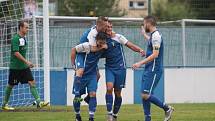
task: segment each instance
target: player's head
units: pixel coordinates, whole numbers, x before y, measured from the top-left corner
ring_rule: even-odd
[[[20,21],[18,25],[19,32],[20,32],[25,35],[26,34],[27,34],[29,28],[29,24],[25,21]]]
[[[155,17],[151,16],[147,16],[145,17],[144,18],[144,23],[143,21],[144,27],[146,32],[151,32],[151,28],[155,27],[156,25],[156,21]]]
[[[107,35],[105,32],[98,32],[97,36],[96,37],[96,43],[98,47],[99,47],[104,44],[106,44],[106,40],[108,36]]]
[[[110,21],[108,21],[106,32],[110,37],[112,34],[113,29],[112,28],[112,22]]]
[[[105,32],[105,31],[107,27],[108,22],[108,18],[103,16],[102,16],[98,17],[98,19],[96,21],[96,28],[98,32]]]

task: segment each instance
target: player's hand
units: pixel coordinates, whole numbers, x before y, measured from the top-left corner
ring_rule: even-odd
[[[132,67],[134,70],[141,67],[141,63],[138,62],[134,64],[133,63]]]
[[[73,63],[71,68],[76,71],[76,68],[75,63],[74,65]]]
[[[140,50],[140,52],[139,52],[142,57],[144,57],[146,55],[144,50]]]
[[[35,67],[34,66],[34,64],[29,61],[28,60],[27,65],[31,68]]]
[[[144,27],[145,26],[141,26],[141,32],[144,36],[146,33]]]

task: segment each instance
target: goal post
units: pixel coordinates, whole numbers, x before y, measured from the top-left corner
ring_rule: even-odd
[[[0,1],[0,106],[3,102],[4,94],[4,90],[7,84],[8,80],[9,72],[9,68],[11,52],[11,40],[14,35],[18,32],[18,25],[19,21],[23,20],[27,20],[29,24],[29,31],[26,36],[27,40],[27,48],[26,59],[32,62],[36,66],[31,69],[33,76],[36,81],[37,90],[38,90],[41,100],[50,101],[50,72],[49,65],[49,39],[47,34],[49,30],[49,26],[47,25],[48,21],[47,19],[45,23],[46,28],[38,30],[36,19],[35,17],[26,17],[24,11],[24,7],[27,1],[23,0],[19,0],[13,1],[7,0]],[[19,85],[14,87],[9,100],[9,105],[14,106],[26,106],[31,105],[34,100],[34,98],[32,95],[28,84]],[[45,4],[44,7],[46,15],[48,15],[48,0],[44,0]],[[38,37],[38,33],[41,31],[46,34],[43,34],[45,39],[42,37]],[[46,31],[41,30],[47,30]],[[49,17],[44,17],[47,18]]]
[[[192,19],[182,19],[181,22],[182,34],[183,56],[183,66],[186,67],[192,66],[196,66],[199,64],[190,64],[186,62],[190,60],[187,60],[188,57],[191,57],[185,52],[189,51],[186,43],[192,40],[187,40],[192,37],[198,40],[201,35],[206,33],[204,29],[211,29],[209,30],[208,31],[209,35],[212,35],[205,38],[206,40],[210,41],[214,40],[215,30],[215,20],[208,20]],[[196,29],[194,29],[198,27],[201,31],[202,29],[202,32]],[[213,64],[209,65],[211,64],[207,65],[205,63],[205,66],[212,66]],[[203,62],[201,66],[205,67]],[[187,30],[188,27],[191,30]],[[210,48],[210,43],[209,46]],[[207,48],[206,45],[205,47]],[[191,31],[192,29],[192,33]],[[204,41],[203,39],[202,41]],[[200,57],[199,59],[201,59]]]

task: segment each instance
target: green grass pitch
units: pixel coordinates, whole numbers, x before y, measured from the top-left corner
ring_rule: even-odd
[[[13,112],[9,112],[1,111],[0,114],[0,121],[74,121],[74,114],[72,110],[72,107],[60,106],[51,106],[53,107],[48,107],[44,109],[39,110],[34,107],[23,108],[19,108],[15,111]],[[171,121],[215,121],[215,104],[211,103],[209,104],[173,104],[171,105],[175,107],[175,111],[174,113]],[[142,105],[123,105],[121,108],[118,120],[121,121],[143,121],[143,116]],[[162,110],[153,105],[152,108],[152,121],[163,121],[164,113]],[[98,106],[97,109],[95,116],[95,121],[106,121],[106,114],[106,110],[105,106]],[[83,121],[87,121],[88,119],[88,111],[87,106],[83,106],[81,110],[82,110],[82,117]]]

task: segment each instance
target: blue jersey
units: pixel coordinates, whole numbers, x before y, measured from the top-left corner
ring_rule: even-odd
[[[84,75],[91,75],[96,74],[97,66],[101,53],[97,52],[93,53],[94,52],[91,52],[87,54],[85,53],[78,53],[76,57],[77,61],[76,60],[77,64],[76,62],[77,65],[75,66],[80,67],[84,68]],[[90,38],[91,40],[91,44],[93,40],[93,42],[95,42],[95,38],[97,34],[96,28],[94,27],[91,28],[84,32],[80,40],[80,43],[89,42],[90,44]]]
[[[96,75],[97,74],[97,70],[98,66],[97,66],[99,59],[100,58],[102,53],[100,52],[89,52],[91,53],[85,55],[88,56],[86,58],[84,71],[84,75],[94,75],[95,74]]]
[[[92,41],[95,41],[95,36],[96,38],[97,32],[95,26],[91,28],[86,30],[81,37],[80,42],[81,43],[87,42],[92,43]]]
[[[150,39],[148,41],[146,55],[146,57],[150,56],[153,52],[153,47],[158,47],[159,49],[159,53],[158,57],[154,59],[154,60],[150,62],[145,65],[145,70],[148,71],[162,71],[163,69],[163,48],[164,50],[162,36],[159,32],[160,31],[155,30],[157,31],[152,32],[150,35]]]
[[[124,53],[123,49],[123,45],[127,43],[128,41],[125,37],[119,34],[116,34],[116,36],[112,38],[109,38],[105,41],[107,41],[108,49],[104,51],[103,55],[101,56],[105,58],[106,58],[105,67],[107,67],[113,69],[126,69],[126,65]],[[119,39],[122,38],[124,39]]]

